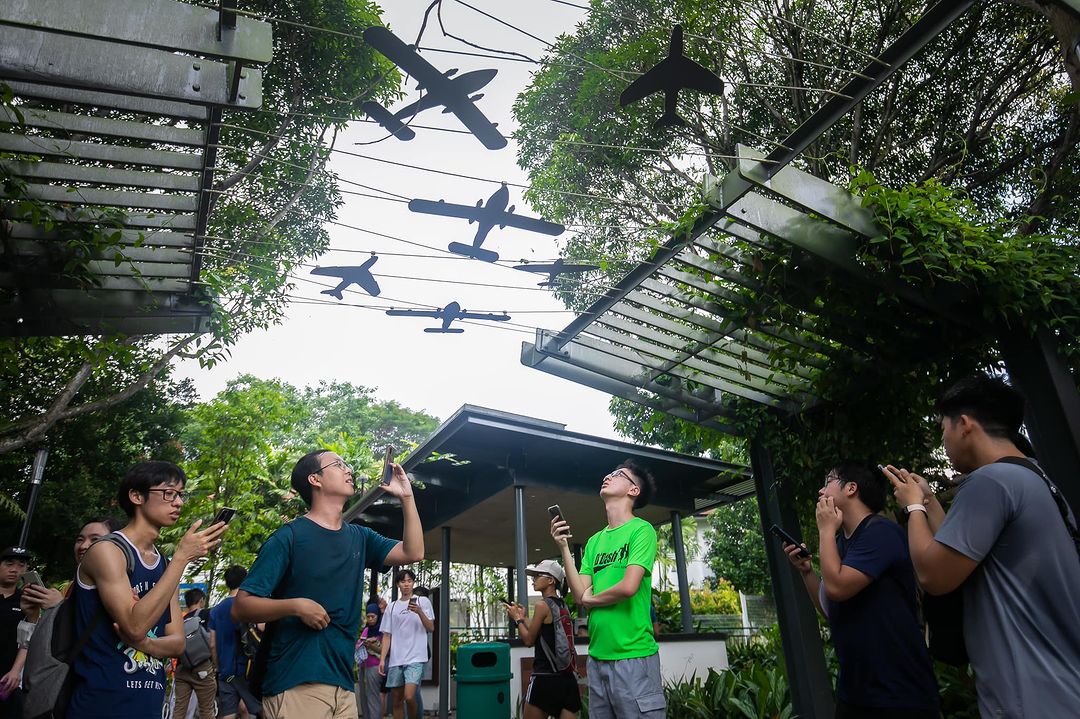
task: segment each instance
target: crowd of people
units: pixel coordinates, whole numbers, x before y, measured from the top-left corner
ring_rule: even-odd
[[[317,450],[302,456],[293,469],[290,483],[310,511],[270,534],[250,570],[234,565],[224,573],[229,596],[208,610],[202,590],[188,590],[181,613],[178,588],[187,568],[222,544],[228,524],[193,522],[168,560],[155,546],[162,529],[178,522],[186,495],[184,472],[169,461],[141,461],[122,478],[116,498],[129,519],[124,526],[102,517],[84,524],[74,545],[75,579],[53,590],[27,569],[30,553],[16,546],[0,552],[0,719],[23,718],[22,680],[36,621],[65,602],[78,640],[68,692],[58,693],[53,715],[76,719],[131,719],[163,716],[168,670],[172,665],[172,715],[178,719],[257,715],[273,719],[418,718],[423,712],[420,688],[428,661],[435,614],[410,569],[397,571],[395,601],[363,593],[366,570],[409,565],[424,557],[423,530],[408,477],[396,463],[386,490],[402,504],[403,538],[399,541],[343,520],[342,509],[355,490],[352,469],[333,451]],[[1002,379],[979,375],[953,386],[939,402],[944,451],[962,480],[947,512],[922,476],[903,467],[840,461],[828,472],[817,495],[817,557],[806,544],[784,546],[792,566],[800,575],[810,600],[829,623],[839,662],[837,718],[940,717],[939,694],[923,620],[932,596],[953,593],[962,599],[960,646],[975,673],[982,717],[1065,717],[1080,708],[1080,540],[1074,514],[1035,460],[1021,434],[1025,400]],[[660,718],[667,713],[651,601],[657,538],[655,528],[634,513],[650,501],[656,484],[647,468],[629,459],[604,477],[599,488],[607,525],[586,541],[579,568],[570,553],[571,526],[560,514],[551,520],[551,534],[563,563],[547,560],[527,569],[540,598],[530,619],[527,607],[510,602],[505,609],[524,643],[535,647],[532,674],[524,699],[524,719],[574,718],[580,709],[574,624],[563,598],[567,590],[587,616],[589,715],[595,719]],[[882,514],[890,490],[908,517],[906,529]]]

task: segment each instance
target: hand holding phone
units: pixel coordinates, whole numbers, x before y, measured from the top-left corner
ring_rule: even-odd
[[[31,570],[27,570],[22,576],[23,585],[31,585],[44,586],[43,582],[38,572]]]
[[[385,449],[383,471],[381,481],[382,486],[389,486],[393,477],[393,469],[392,462],[394,454],[393,446],[388,445]]]
[[[802,548],[801,543],[794,538],[791,534],[774,523],[770,528],[770,532],[784,543],[799,547],[797,555],[802,558],[809,558],[810,554],[806,549]]]
[[[212,526],[218,523],[223,523],[227,524],[232,520],[236,513],[236,509],[229,507],[222,507],[208,526]]]

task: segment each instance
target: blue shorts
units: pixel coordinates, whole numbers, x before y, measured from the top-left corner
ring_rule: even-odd
[[[424,670],[425,663],[421,662],[398,666],[387,667],[387,678],[386,685],[387,689],[401,687],[408,684],[420,685]]]

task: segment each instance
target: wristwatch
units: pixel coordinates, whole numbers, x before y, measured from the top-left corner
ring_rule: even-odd
[[[923,512],[924,514],[928,514],[925,506],[921,503],[916,503],[905,506],[905,514],[911,514],[912,512],[919,511]]]
[[[524,624],[525,622],[525,620],[521,618],[515,620],[515,624]]]

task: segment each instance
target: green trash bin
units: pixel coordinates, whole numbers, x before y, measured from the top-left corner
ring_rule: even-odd
[[[511,704],[510,682],[512,675],[510,664],[510,644],[498,642],[459,645],[457,649],[456,668],[457,694],[457,716],[463,719],[508,719],[511,715]]]

